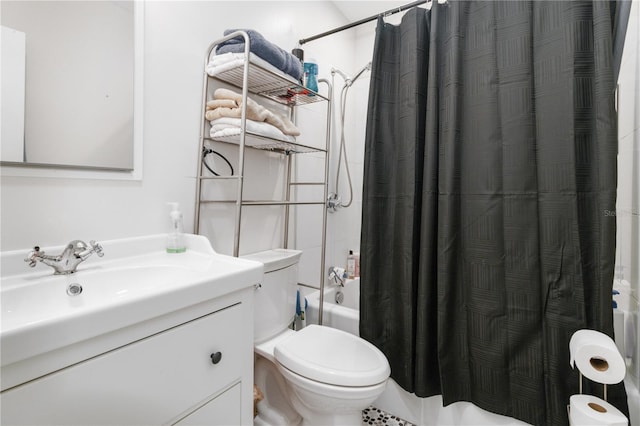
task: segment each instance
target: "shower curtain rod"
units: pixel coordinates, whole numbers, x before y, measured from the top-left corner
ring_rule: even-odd
[[[385,17],[428,2],[432,0],[420,0],[395,8],[394,8],[370,17],[361,19],[357,21],[334,29],[311,37],[299,40],[299,44],[301,45],[314,40],[348,29],[349,29],[374,20],[381,16]]]

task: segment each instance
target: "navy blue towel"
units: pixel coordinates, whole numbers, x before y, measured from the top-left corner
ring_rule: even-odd
[[[287,52],[276,45],[266,40],[261,34],[254,30],[240,29],[229,29],[224,31],[225,36],[237,31],[245,31],[249,35],[250,43],[250,51],[280,70],[298,80],[302,78],[303,72],[303,68],[300,60],[290,53]],[[219,45],[216,49],[216,54],[221,54],[230,52],[237,53],[244,52],[244,37],[238,36],[224,42]]]

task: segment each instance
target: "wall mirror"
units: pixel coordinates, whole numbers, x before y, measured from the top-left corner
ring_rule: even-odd
[[[0,5],[2,32],[2,83],[1,162],[3,175],[36,176],[136,178],[141,178],[142,125],[143,1],[39,1],[3,0]]]

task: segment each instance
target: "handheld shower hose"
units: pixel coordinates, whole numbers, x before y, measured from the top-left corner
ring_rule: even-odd
[[[336,212],[338,207],[349,207],[353,201],[353,188],[347,156],[345,140],[345,125],[346,103],[348,90],[359,77],[366,71],[371,69],[371,61],[352,78],[348,77],[345,73],[335,68],[331,69],[332,79],[337,72],[344,80],[345,82],[341,91],[340,102],[340,117],[341,121],[340,132],[340,144],[335,186],[335,193],[330,194],[327,206],[330,212]],[[343,155],[349,188],[349,201],[346,203],[342,203],[339,193],[340,172]]]

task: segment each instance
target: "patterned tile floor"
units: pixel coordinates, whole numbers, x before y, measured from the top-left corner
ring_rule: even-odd
[[[398,417],[385,412],[375,407],[371,406],[363,410],[363,425],[388,426],[415,426],[415,425]]]

